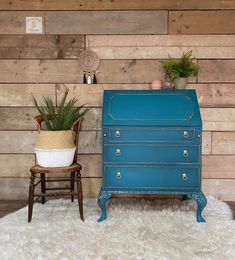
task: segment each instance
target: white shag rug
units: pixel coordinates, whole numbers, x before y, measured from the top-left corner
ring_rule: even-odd
[[[76,200],[73,204],[68,200],[61,199],[48,201],[43,205],[38,203],[34,204],[34,211],[31,224],[27,224],[27,207],[0,219],[0,260],[46,260],[51,259],[60,260],[74,259],[78,260],[95,259],[120,259],[124,260],[129,259],[161,259],[187,260],[194,259],[210,259],[217,260],[235,259],[235,222],[232,218],[232,214],[227,204],[212,197],[208,197],[208,203],[203,215],[207,223],[196,223],[194,201],[161,200],[119,199],[111,199],[107,204],[108,217],[106,221],[98,224],[96,220],[100,212],[95,199],[84,199],[85,223],[80,220]]]

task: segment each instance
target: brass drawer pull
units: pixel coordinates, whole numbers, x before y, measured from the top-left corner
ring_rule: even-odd
[[[122,176],[121,172],[116,172],[116,178],[121,179],[122,177]]]
[[[121,154],[121,150],[120,149],[116,149],[116,153],[115,151],[116,156],[120,156]]]
[[[184,150],[183,153],[183,157],[188,157],[189,153],[188,155],[188,150]]]
[[[189,136],[188,131],[184,131],[183,134],[183,136],[186,140]]]
[[[119,138],[121,134],[120,131],[117,130],[115,133],[115,137]]]
[[[188,178],[187,174],[186,173],[182,173],[181,177],[183,181],[184,180],[187,180]]]

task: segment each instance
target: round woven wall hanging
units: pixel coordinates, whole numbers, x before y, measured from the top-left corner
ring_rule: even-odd
[[[98,55],[94,52],[90,50],[85,50],[81,52],[78,58],[80,65],[83,71],[88,73],[95,72],[99,65],[99,59]]]

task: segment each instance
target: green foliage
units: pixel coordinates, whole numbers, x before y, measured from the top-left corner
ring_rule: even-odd
[[[164,69],[165,69],[168,76],[169,76],[170,80],[172,80],[179,77],[186,77],[186,78],[192,75],[197,75],[200,69],[198,65],[194,63],[193,62],[192,54],[192,50],[185,53],[184,52],[180,60],[178,61],[171,59],[163,61],[162,61]]]
[[[54,131],[59,130],[67,130],[71,129],[74,124],[91,109],[89,108],[84,108],[84,105],[77,107],[76,106],[77,99],[73,98],[71,99],[66,103],[66,101],[69,91],[67,87],[66,89],[63,96],[61,101],[58,107],[54,106],[52,99],[48,97],[43,97],[44,105],[45,106],[39,106],[34,96],[33,98],[33,102],[43,119],[48,130]]]

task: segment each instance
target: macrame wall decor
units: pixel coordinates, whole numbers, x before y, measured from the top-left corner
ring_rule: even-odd
[[[91,50],[90,51],[90,47],[87,47],[89,48],[81,52],[78,58],[79,63],[81,68],[82,68],[84,74],[83,75],[83,83],[86,84],[97,84],[97,82],[96,71],[99,65],[99,58],[97,54]]]

